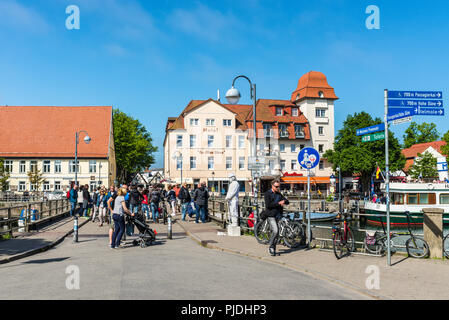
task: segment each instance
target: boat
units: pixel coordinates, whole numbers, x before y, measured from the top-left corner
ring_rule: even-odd
[[[404,212],[409,211],[412,217],[411,222],[412,226],[422,226],[423,222],[423,208],[440,208],[444,210],[443,218],[449,218],[449,183],[389,183],[390,193],[390,226],[403,227],[407,226],[407,219]],[[386,203],[380,203],[365,202],[364,208],[368,223],[372,225],[380,225],[386,222]],[[381,191],[385,193],[385,184],[381,184]],[[446,224],[449,224],[449,221],[445,219]]]
[[[314,222],[318,222],[331,221],[335,219],[338,214],[339,213],[315,212],[311,212],[311,215],[310,220]],[[291,218],[297,220],[295,219],[303,220],[303,212],[298,212],[292,213],[294,212],[289,212]],[[307,213],[306,215],[306,221],[307,219]]]

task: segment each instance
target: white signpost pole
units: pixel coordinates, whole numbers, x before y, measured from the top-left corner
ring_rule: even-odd
[[[310,185],[310,169],[308,169],[308,177],[307,181],[308,191],[308,210],[307,215],[308,239],[308,249],[312,248],[311,247],[311,222],[310,220],[311,216],[311,212],[310,208],[311,204]]]
[[[384,118],[385,124],[385,162],[386,172],[385,176],[386,192],[386,206],[387,228],[387,265],[391,267],[391,255],[390,222],[390,203],[389,180],[389,151],[388,128],[388,91],[386,88],[384,92],[385,110],[385,114]]]

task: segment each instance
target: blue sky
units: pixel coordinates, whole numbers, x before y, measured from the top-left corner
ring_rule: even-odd
[[[449,92],[449,24],[447,20],[449,2],[444,0],[428,2],[420,1],[297,0],[293,1],[232,0],[210,1],[64,0],[38,1],[0,0],[0,105],[112,105],[137,118],[147,127],[159,149],[154,167],[162,166],[162,145],[167,117],[178,115],[191,99],[216,98],[217,88],[224,95],[235,75],[246,74],[257,84],[258,98],[289,99],[301,75],[311,70],[324,72],[340,99],[336,103],[336,131],[340,128],[347,115],[364,110],[375,116],[383,118],[383,89],[443,90],[446,105]],[[67,5],[77,5],[80,10],[80,30],[66,30],[65,23],[68,16],[65,12]],[[368,30],[364,24],[368,16],[365,12],[367,5],[377,5],[380,10],[380,30]],[[449,130],[447,117],[415,116],[414,122],[435,122],[441,135]],[[241,103],[250,103],[247,83],[237,83],[243,95]],[[401,139],[407,123],[393,127],[393,132]]]

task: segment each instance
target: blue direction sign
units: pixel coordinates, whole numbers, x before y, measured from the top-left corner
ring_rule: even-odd
[[[387,121],[391,121],[403,118],[412,116],[415,114],[413,108],[389,108],[388,111]]]
[[[298,155],[298,162],[302,168],[307,169],[312,169],[316,167],[319,164],[320,160],[320,156],[317,150],[313,148],[307,147],[301,150]]]
[[[441,91],[388,91],[388,98],[399,99],[443,99],[443,95]]]
[[[440,108],[415,108],[414,110],[414,114],[417,115],[421,115],[438,116],[444,116],[444,109]]]
[[[425,107],[438,108],[442,108],[443,106],[443,101],[441,100],[390,100],[389,98],[388,102],[388,106],[395,107],[411,107],[409,108],[418,107]]]
[[[383,123],[376,125],[360,129],[357,129],[356,134],[358,136],[359,136],[376,132],[385,130],[385,124]]]

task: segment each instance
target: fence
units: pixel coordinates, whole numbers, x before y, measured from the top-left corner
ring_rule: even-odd
[[[14,232],[21,231],[27,232],[38,227],[38,225],[48,222],[54,219],[57,219],[69,212],[70,208],[70,202],[66,199],[59,200],[54,200],[22,203],[21,205],[11,205],[7,207],[0,208],[0,235],[8,235],[12,238]],[[20,216],[23,211],[22,219]]]

